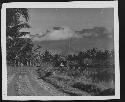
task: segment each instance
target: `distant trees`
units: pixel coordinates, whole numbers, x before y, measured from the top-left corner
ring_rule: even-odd
[[[96,55],[95,58],[96,62],[94,62],[98,64],[98,66],[102,65],[100,66],[110,66],[110,65],[115,63],[110,61],[114,60],[114,56],[113,52],[115,52],[113,50],[109,51],[110,50],[103,50],[105,51],[98,50]]]
[[[103,51],[96,48],[92,48],[94,49],[89,49],[85,51],[81,51],[76,55],[77,54],[71,55],[70,54],[66,56],[63,59],[62,56],[59,54],[51,55],[51,53],[50,52],[46,50],[45,52],[41,54],[37,54],[37,56],[41,57],[40,58],[38,62],[40,61],[43,62],[48,62],[52,64],[56,67],[58,67],[62,64],[61,63],[65,66],[67,66],[67,68],[72,69],[74,66],[76,70],[77,69],[80,68],[78,69],[83,70],[87,68],[88,67],[94,67],[99,68],[106,67],[110,67],[114,65],[114,52],[113,50],[109,51],[110,50],[105,50]],[[37,60],[39,59],[37,58],[36,58]]]
[[[49,52],[49,51],[46,50],[44,54],[43,55],[43,61],[48,62],[50,62],[52,60],[52,56]]]
[[[99,67],[104,66],[109,66],[109,64],[113,64],[114,62],[113,63],[114,57],[114,51],[113,50],[109,51],[110,50],[105,50],[103,51],[96,48],[91,48],[93,49],[89,49],[85,51],[81,51],[77,54],[79,55],[68,55],[67,58],[68,61],[74,61],[78,63],[80,67],[81,66],[86,66],[86,63],[87,65],[92,66],[96,66],[98,67],[101,66]],[[87,59],[88,61],[86,61]],[[88,62],[88,64],[87,63]]]
[[[61,58],[60,55],[56,54],[53,56],[53,61],[52,59],[53,64],[55,67],[59,67],[61,62]]]
[[[7,64],[19,65],[19,62],[25,64],[31,60],[32,53],[32,49],[33,45],[31,40],[28,38],[22,38],[20,37],[27,35],[25,34],[29,34],[29,32],[20,32],[20,29],[24,28],[28,28],[30,27],[28,23],[29,17],[28,13],[28,9],[24,8],[7,8],[6,11],[6,42],[7,48],[6,46],[7,54]],[[23,22],[21,19],[21,17],[25,19]]]
[[[47,69],[47,70],[50,69],[49,71],[46,71],[48,73],[50,73],[47,75],[50,75],[51,72],[56,71],[60,73],[64,73],[69,76],[75,78],[82,76],[86,75],[85,74],[84,71],[87,71],[87,68],[110,68],[114,67],[114,52],[113,50],[109,51],[110,50],[105,50],[103,51],[96,48],[92,48],[94,49],[89,49],[85,51],[80,51],[77,55],[73,54],[75,55],[70,55],[70,54],[64,57],[63,55],[63,57],[59,54],[51,55],[51,53],[50,52],[46,50],[45,52],[41,54],[37,54],[37,56],[32,59],[37,59],[36,62],[41,63],[41,66],[39,68],[41,69],[46,68],[43,70]],[[52,65],[50,68],[44,67],[50,64],[51,65]],[[44,70],[40,73],[45,72]],[[90,73],[86,72],[88,73],[86,74],[92,74]],[[44,65],[45,63],[45,66],[42,66]],[[63,64],[63,66],[60,65]],[[93,80],[95,80],[94,78]],[[44,77],[44,74],[43,75]]]

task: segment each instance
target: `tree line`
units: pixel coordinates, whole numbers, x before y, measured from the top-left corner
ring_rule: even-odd
[[[42,54],[40,53],[36,54],[37,61],[35,62],[47,62],[51,63],[55,66],[60,66],[61,62],[63,65],[64,66],[68,66],[69,64],[78,65],[82,67],[82,66],[86,67],[84,66],[89,67],[89,66],[92,67],[113,67],[114,63],[114,52],[113,48],[112,50],[105,50],[103,51],[96,48],[91,48],[93,49],[89,49],[85,51],[81,51],[77,54],[70,54],[66,56],[61,56],[61,54],[57,54],[53,55],[48,51],[47,50],[43,53]]]

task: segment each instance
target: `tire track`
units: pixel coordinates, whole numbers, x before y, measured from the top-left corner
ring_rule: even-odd
[[[56,88],[51,85],[52,84],[47,83],[41,79],[42,80],[38,80],[36,76],[36,75],[33,74],[33,72],[30,72],[30,76],[32,76],[30,78],[36,82],[41,88],[45,90],[51,94],[51,96],[70,96],[67,94],[57,90]],[[43,94],[42,96],[44,96]]]
[[[15,72],[13,75],[9,76],[7,76],[7,85],[10,84],[16,75]]]
[[[18,92],[18,96],[37,96],[37,94],[33,89],[31,84],[27,76],[28,75],[19,75],[18,82],[17,80],[17,84],[18,90],[17,88]]]

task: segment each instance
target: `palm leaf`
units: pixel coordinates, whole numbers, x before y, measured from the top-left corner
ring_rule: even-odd
[[[5,31],[7,31],[7,38],[8,36],[13,37],[21,37],[22,35],[26,35],[28,33],[21,33],[19,30],[23,28],[29,28],[30,27],[27,23],[23,23],[18,25],[17,25],[13,27],[9,28]]]
[[[19,17],[16,12],[16,8],[7,8],[6,11],[6,25],[7,27],[11,26],[15,26],[14,25],[19,23]]]
[[[26,20],[27,22],[29,19],[28,11],[29,13],[28,9],[24,8],[19,8],[17,9],[18,13],[20,13]]]
[[[17,59],[24,58],[24,59],[22,60],[27,59],[27,53],[30,54],[32,50],[32,46],[33,46],[30,39],[24,38],[19,38],[24,35],[25,36],[27,34],[29,34],[29,32],[21,32],[20,30],[23,28],[28,28],[30,27],[27,22],[28,22],[29,18],[28,11],[28,9],[24,8],[7,8],[6,11],[6,32],[7,40],[6,38],[7,44],[6,42],[7,46],[7,61],[13,62],[14,61]],[[27,20],[22,23],[20,17],[26,18],[24,19]]]
[[[29,13],[28,9],[24,8],[7,8],[6,11],[6,26],[9,27],[7,26],[12,26],[16,25],[20,23],[19,19],[21,15],[26,19],[27,22],[29,19],[28,11]]]

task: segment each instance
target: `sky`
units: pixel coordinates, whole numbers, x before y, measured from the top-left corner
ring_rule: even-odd
[[[45,41],[50,42],[48,46],[45,42],[45,46],[46,44],[48,49],[48,47],[61,46],[66,44],[62,44],[68,39],[73,38],[73,40],[72,42],[74,47],[79,49],[79,48],[83,49],[84,48],[90,48],[95,46],[101,48],[113,48],[114,22],[114,9],[112,8],[33,8],[29,9],[29,16],[30,14],[29,24],[31,25],[30,32],[30,36],[34,42],[35,41],[42,41],[41,45]],[[58,27],[58,29],[54,29],[53,27]]]
[[[70,38],[75,38],[88,37],[93,36],[93,32],[87,33],[81,34],[83,35],[77,34],[76,35],[75,31],[82,31],[82,29],[96,27],[104,27],[106,28],[105,32],[109,32],[110,36],[109,34],[108,37],[112,37],[111,32],[113,32],[114,26],[114,9],[112,8],[30,8],[29,10],[30,20],[29,18],[29,23],[31,26],[31,28],[29,29],[31,33],[31,35],[39,34],[39,36],[34,37],[34,40],[42,41],[45,40],[62,40]],[[52,28],[56,26],[60,27],[60,29],[54,29]],[[94,36],[98,36],[98,34],[94,34]],[[103,34],[101,34],[102,36],[103,38]],[[101,28],[97,29],[99,30]],[[107,34],[108,33],[104,34],[107,35]],[[48,33],[47,31],[48,29]]]
[[[37,32],[43,32],[52,27],[53,26],[67,26],[73,29],[77,29],[77,30],[87,26],[104,26],[108,28],[108,29],[112,29],[114,25],[113,10],[114,12],[113,8],[33,8],[29,10],[30,18],[30,23],[32,27],[32,31]]]

